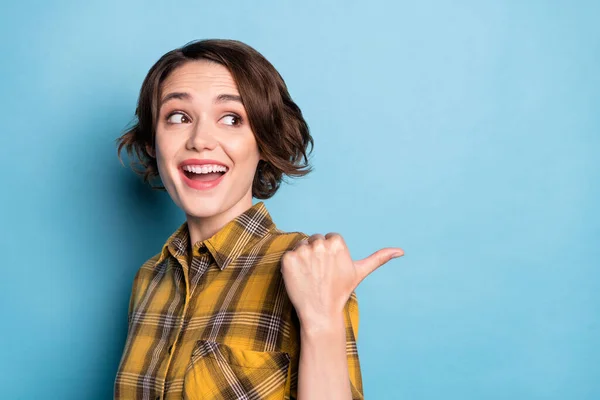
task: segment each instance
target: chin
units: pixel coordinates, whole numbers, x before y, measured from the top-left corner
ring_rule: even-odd
[[[168,191],[170,196],[177,206],[187,215],[194,217],[209,217],[218,214],[223,211],[223,208],[225,204],[223,193],[214,192],[209,194],[208,192],[201,192],[195,193],[185,186],[184,182],[172,182],[173,194],[169,189]],[[224,188],[216,188],[220,190]]]
[[[184,212],[188,215],[192,217],[203,218],[210,217],[218,214],[222,212],[222,208],[223,202],[219,200],[215,199],[207,199],[205,200],[199,200],[187,202],[183,208]]]

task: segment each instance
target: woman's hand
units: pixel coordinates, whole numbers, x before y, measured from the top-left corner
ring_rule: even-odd
[[[281,270],[288,295],[295,308],[302,325],[317,329],[328,324],[332,320],[337,320],[350,296],[361,281],[373,271],[393,258],[405,255],[401,248],[384,248],[361,260],[353,261],[345,242],[341,235],[332,232],[326,235],[315,234],[297,243],[293,250],[285,252],[282,258]]]

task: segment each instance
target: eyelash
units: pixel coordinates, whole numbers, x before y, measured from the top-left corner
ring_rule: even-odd
[[[176,123],[172,123],[168,121],[172,116],[177,114],[181,114],[187,118],[188,120],[191,119],[187,114],[181,111],[174,111],[170,113],[165,117],[165,119],[166,123],[172,125],[177,125]],[[228,113],[223,116],[223,117],[230,116],[237,118],[238,122],[238,123],[231,126],[235,126],[234,127],[242,125],[244,121],[242,117],[237,114],[233,113]]]

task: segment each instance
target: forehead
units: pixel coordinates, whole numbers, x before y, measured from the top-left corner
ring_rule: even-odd
[[[172,91],[187,90],[199,92],[227,90],[229,93],[236,94],[238,93],[237,85],[228,69],[222,65],[206,60],[189,61],[178,67],[172,71],[162,84],[162,93],[165,94]]]

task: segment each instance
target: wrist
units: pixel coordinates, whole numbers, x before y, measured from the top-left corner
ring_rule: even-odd
[[[341,332],[345,333],[345,327],[344,316],[342,312],[327,315],[321,314],[306,315],[300,318],[300,331],[302,337],[309,338],[316,336],[329,336],[338,334]]]

